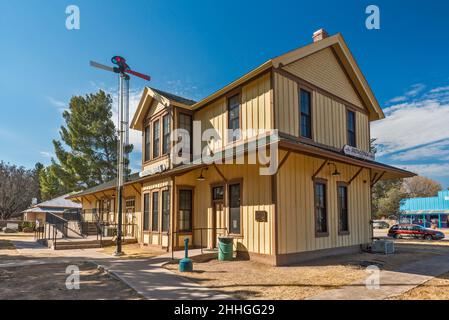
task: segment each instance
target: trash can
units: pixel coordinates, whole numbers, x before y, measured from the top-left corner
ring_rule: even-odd
[[[233,238],[231,237],[220,237],[218,238],[219,242],[219,248],[218,259],[221,261],[232,261],[233,257]]]

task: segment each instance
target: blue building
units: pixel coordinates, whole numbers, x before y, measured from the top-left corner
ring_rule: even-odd
[[[418,224],[428,228],[434,225],[439,228],[449,228],[448,222],[449,208],[449,189],[444,191],[440,191],[436,197],[404,199],[400,207],[401,212],[399,222],[402,223],[407,223]]]

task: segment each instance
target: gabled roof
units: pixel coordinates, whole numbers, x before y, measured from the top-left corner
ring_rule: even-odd
[[[192,105],[196,103],[195,101],[185,98],[157,89],[149,87],[145,87],[141,97],[140,101],[130,125],[130,128],[137,130],[143,130],[142,123],[148,111],[151,107],[153,101],[157,101],[166,107],[168,107],[173,104],[182,107],[187,108]]]
[[[271,60],[274,68],[278,68],[286,65],[329,47],[333,48],[342,65],[353,83],[355,88],[360,95],[364,103],[367,107],[370,113],[370,120],[377,120],[385,118],[385,116],[366,79],[358,66],[342,35],[339,32],[338,34],[313,43],[289,52]]]
[[[54,211],[59,212],[65,209],[77,209],[82,207],[81,204],[72,201],[67,199],[71,194],[67,194],[62,196],[46,201],[40,203],[32,206],[32,207],[22,212],[47,212],[45,211],[54,212]]]
[[[171,100],[180,103],[187,108],[192,110],[196,110],[205,106],[210,102],[258,75],[272,68],[279,68],[327,48],[332,48],[340,61],[342,66],[350,78],[356,90],[369,111],[369,119],[372,121],[386,118],[366,79],[357,64],[342,35],[339,33],[291,51],[267,61],[249,72],[198,102],[175,96],[159,90],[147,87],[144,91],[140,102],[130,127],[137,130],[142,130],[142,121],[149,107],[148,99],[155,99],[168,106]]]

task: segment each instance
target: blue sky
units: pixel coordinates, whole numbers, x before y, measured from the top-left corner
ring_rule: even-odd
[[[53,153],[51,140],[59,137],[58,130],[62,123],[61,110],[65,109],[72,95],[85,94],[102,88],[114,94],[117,80],[107,73],[88,67],[88,61],[92,59],[108,63],[112,55],[124,55],[133,69],[148,73],[152,76],[152,86],[194,99],[201,99],[270,58],[311,42],[312,33],[323,26],[330,34],[342,33],[388,117],[386,120],[372,124],[372,133],[382,144],[378,160],[413,170],[449,185],[449,61],[447,57],[449,50],[449,3],[445,1],[320,1],[318,6],[316,1],[151,1],[61,0],[31,1],[0,1],[0,53],[3,75],[0,79],[0,159],[11,163],[32,167],[38,161],[48,164]],[[365,26],[365,8],[370,4],[378,5],[381,12],[381,30],[367,30]],[[81,13],[81,29],[68,31],[65,27],[66,7],[72,4],[79,6]],[[133,78],[131,103],[135,106],[145,82]],[[138,168],[140,161],[138,145],[132,160],[132,167]],[[140,134],[133,132],[133,141],[138,141]]]

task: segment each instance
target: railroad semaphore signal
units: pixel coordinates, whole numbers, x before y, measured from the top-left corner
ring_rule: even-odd
[[[125,155],[125,147],[129,145],[129,80],[131,75],[150,81],[150,76],[131,70],[129,66],[126,62],[126,59],[120,56],[115,56],[110,60],[117,67],[110,67],[90,60],[90,66],[114,73],[119,74],[119,88],[118,133],[118,149],[117,172],[118,216],[117,239],[117,247],[115,253],[116,256],[122,255],[122,226],[123,214],[122,210],[123,200],[123,187],[125,176]]]

